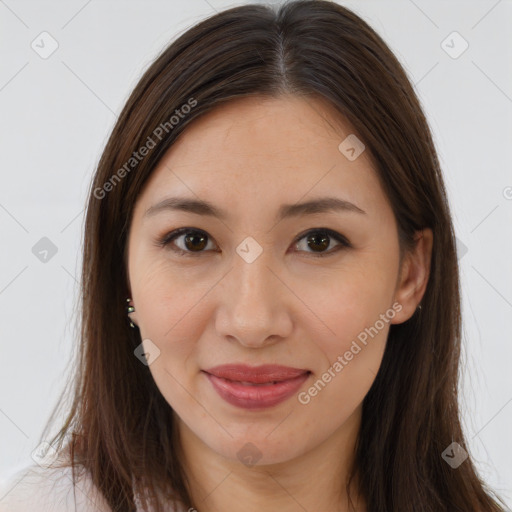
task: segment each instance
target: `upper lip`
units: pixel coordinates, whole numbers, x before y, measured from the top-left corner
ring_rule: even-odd
[[[204,371],[212,375],[234,381],[257,383],[276,382],[288,380],[310,372],[306,369],[301,369],[277,365],[268,365],[252,366],[241,364],[226,364],[210,368]]]

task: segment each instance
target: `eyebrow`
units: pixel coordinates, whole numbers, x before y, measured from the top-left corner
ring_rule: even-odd
[[[366,212],[351,202],[335,197],[323,197],[301,203],[281,205],[276,216],[276,221],[280,221],[284,219],[309,214],[313,214],[333,212],[355,212],[361,214],[366,214]],[[229,214],[224,210],[215,206],[208,202],[203,200],[192,199],[184,197],[168,197],[152,206],[145,212],[144,217],[150,217],[162,211],[183,211],[200,215],[210,216],[225,220],[229,218]]]

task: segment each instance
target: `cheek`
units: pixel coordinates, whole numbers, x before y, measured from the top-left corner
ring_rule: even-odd
[[[139,282],[137,311],[142,339],[149,339],[159,348],[159,357],[154,360],[149,368],[157,386],[170,405],[180,411],[188,409],[194,410],[194,402],[189,394],[196,395],[195,382],[201,358],[199,340],[203,338],[205,329],[211,319],[212,312],[208,295],[216,281],[213,277],[208,280],[195,277],[185,270],[175,271],[166,260],[148,264]]]
[[[323,334],[316,340],[322,344],[321,349],[329,358],[332,363],[338,355],[349,349],[351,342],[373,325],[390,310],[394,288],[395,278],[392,268],[388,268],[384,262],[368,257],[333,273],[325,275],[319,279],[315,279],[315,285],[302,288],[298,293],[314,315],[308,312],[309,323],[317,323]],[[384,327],[378,322],[379,332]],[[386,330],[390,324],[386,323]],[[360,338],[364,338],[364,333]]]
[[[316,373],[303,398],[303,403],[310,401],[314,408],[329,408],[333,403],[338,404],[332,414],[339,419],[351,414],[367,393],[373,382],[381,364],[391,321],[395,314],[391,304],[395,280],[393,262],[376,258],[377,252],[362,258],[360,264],[350,266],[350,270],[337,273],[335,278],[325,279],[323,293],[319,293],[320,288],[315,286],[307,298],[318,318],[322,320],[322,334],[315,339],[316,348],[322,353],[323,366],[316,369]]]
[[[188,411],[194,411],[201,416],[202,411],[197,409],[197,402],[192,398],[198,393],[194,387],[194,376],[198,370],[197,363],[199,356],[197,340],[201,338],[207,316],[202,307],[201,299],[207,291],[188,287],[179,288],[175,283],[180,280],[173,275],[167,280],[163,278],[165,272],[155,271],[153,275],[148,274],[141,297],[140,316],[141,339],[150,339],[159,349],[159,357],[152,362],[149,369],[158,388],[171,407],[185,417]]]
[[[132,290],[136,301],[136,308],[141,334],[147,337],[153,336],[164,342],[168,339],[177,340],[183,337],[185,332],[187,337],[191,337],[197,323],[191,322],[189,319],[197,315],[196,307],[207,292],[211,284],[192,275],[185,269],[179,269],[164,257],[147,256],[134,261],[133,269],[134,275]]]
[[[336,336],[325,336],[318,339],[317,347],[322,353],[323,364],[315,369],[315,373],[309,384],[299,396],[299,402],[310,408],[308,414],[321,415],[329,411],[330,420],[326,422],[333,427],[344,422],[361,403],[371,387],[380,368],[386,344],[390,323],[394,310],[379,307],[379,301],[375,301],[360,305],[360,309],[351,314],[346,310],[338,310],[338,314],[331,317],[331,328],[336,332]]]

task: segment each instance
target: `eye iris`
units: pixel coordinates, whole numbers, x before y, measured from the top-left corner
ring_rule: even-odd
[[[321,251],[317,251],[314,247],[315,244],[320,244],[321,246],[320,250],[321,249],[327,249],[329,245],[329,237],[327,234],[323,233],[319,233],[315,234],[312,234],[307,237],[308,245],[308,247],[315,251],[315,252],[319,252]],[[313,239],[313,245],[311,242]]]
[[[322,231],[315,231],[306,236],[308,247],[314,252],[324,252],[329,247],[331,235],[329,233]],[[200,252],[207,246],[208,236],[200,232],[189,231],[184,235],[184,243],[187,251],[192,252]]]
[[[196,233],[189,234],[185,235],[185,244],[188,250],[194,251],[195,249],[202,250],[206,245],[206,241],[207,237],[202,234]],[[198,239],[200,240],[198,245],[197,243]],[[191,247],[189,244],[190,241]]]

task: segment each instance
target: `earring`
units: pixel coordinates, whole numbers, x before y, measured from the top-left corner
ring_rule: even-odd
[[[130,303],[132,300],[131,298],[127,298],[126,301],[128,304],[127,308],[126,306],[127,315],[129,316],[129,314],[134,312],[135,310],[134,306],[130,305]],[[131,320],[130,318],[130,327],[135,328],[135,326]]]

